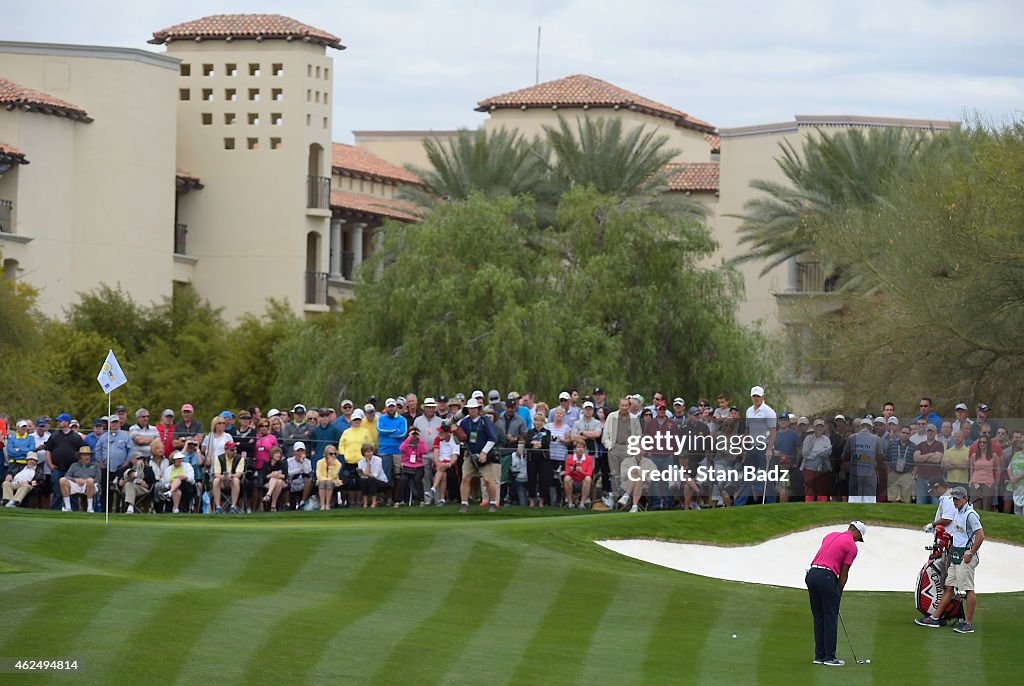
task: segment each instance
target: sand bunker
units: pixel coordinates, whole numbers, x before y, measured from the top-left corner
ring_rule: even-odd
[[[790,534],[751,546],[729,547],[644,540],[604,540],[595,542],[608,549],[639,560],[698,575],[727,580],[805,589],[804,575],[825,534],[845,528],[842,524]],[[859,555],[852,566],[846,590],[911,592],[928,554],[923,547],[931,544],[932,536],[921,531],[869,525],[865,542],[859,544]],[[985,540],[979,554],[980,562],[975,576],[979,594],[1024,591],[1024,547]]]

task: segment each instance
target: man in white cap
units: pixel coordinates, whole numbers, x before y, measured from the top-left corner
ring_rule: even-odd
[[[751,406],[747,408],[745,424],[748,435],[756,441],[760,439],[765,445],[764,449],[755,447],[746,451],[744,466],[753,466],[760,471],[767,468],[767,455],[773,454],[777,427],[777,414],[764,400],[765,390],[760,386],[753,386],[750,391]],[[735,504],[737,506],[749,504],[759,496],[763,502],[775,502],[774,486],[771,482],[743,480]]]
[[[865,417],[859,420],[858,431],[847,439],[843,452],[843,461],[848,467],[849,503],[875,503],[877,490],[877,470],[884,457],[884,453],[881,439],[873,433],[873,419]]]
[[[424,458],[424,492],[426,496],[425,502],[430,498],[430,490],[433,485],[433,449],[443,419],[437,413],[437,400],[432,397],[425,397],[422,407],[422,413],[413,420],[413,427],[419,430],[422,439],[428,447],[429,451]]]
[[[385,401],[385,414],[380,416],[377,421],[379,455],[381,459],[384,473],[388,479],[390,484],[395,484],[401,468],[401,460],[400,445],[407,436],[408,426],[406,419],[398,413],[397,399],[389,397]]]
[[[12,508],[20,505],[26,496],[30,494],[34,488],[41,487],[44,477],[42,468],[39,464],[37,456],[33,450],[26,454],[23,467],[16,472],[8,472],[3,483],[2,496],[6,503],[6,507]]]
[[[468,455],[463,459],[460,512],[467,512],[472,479],[478,476],[482,479],[481,494],[488,502],[490,512],[495,512],[498,501],[498,487],[500,480],[500,465],[491,453],[497,442],[497,434],[490,420],[480,414],[481,402],[475,396],[465,405],[469,415],[457,425],[466,436],[465,445]]]
[[[966,592],[965,605],[965,620],[954,629],[957,633],[974,633],[973,618],[976,607],[975,570],[979,562],[978,551],[985,539],[980,518],[969,502],[967,490],[960,485],[950,490],[953,503],[956,509],[952,524],[952,552],[941,600],[930,616],[914,619],[917,625],[933,628],[941,626],[939,619],[953,598],[955,588]]]
[[[841,597],[847,581],[849,570],[858,553],[857,542],[863,542],[867,527],[860,521],[853,521],[846,530],[826,534],[805,576],[805,583],[808,589],[813,620],[815,644],[813,663],[831,666],[843,666],[845,662],[835,657]]]

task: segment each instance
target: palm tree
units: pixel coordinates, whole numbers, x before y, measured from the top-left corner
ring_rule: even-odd
[[[517,195],[533,195],[541,199],[548,193],[546,154],[545,146],[538,140],[529,141],[521,133],[502,128],[490,133],[484,127],[473,131],[461,129],[451,141],[443,143],[435,139],[424,140],[424,147],[431,166],[427,170],[408,165],[409,169],[421,179],[424,188],[406,187],[402,196],[425,209],[431,208],[438,201],[467,199],[472,193],[481,193],[487,196]]]
[[[782,156],[776,160],[789,184],[759,179],[752,181],[750,186],[766,194],[744,203],[745,214],[733,216],[743,220],[739,228],[740,242],[750,244],[752,248],[734,262],[765,260],[763,274],[789,259],[845,238],[831,234],[828,221],[848,210],[869,208],[880,201],[896,180],[908,174],[928,138],[925,133],[889,128],[885,129],[849,129],[830,135],[823,133],[818,138],[810,137],[805,140],[800,152],[789,142],[781,144]],[[827,263],[829,251],[824,249],[819,255],[828,274],[835,266]]]
[[[699,218],[706,216],[706,207],[687,195],[666,193],[668,176],[673,172],[667,166],[680,152],[668,146],[668,137],[641,125],[624,132],[622,119],[592,118],[588,116],[577,119],[575,128],[562,116],[557,127],[543,127],[553,154],[551,166],[552,181],[558,186],[559,195],[575,185],[590,185],[600,193],[631,199],[642,199],[646,204],[669,212],[686,214]]]

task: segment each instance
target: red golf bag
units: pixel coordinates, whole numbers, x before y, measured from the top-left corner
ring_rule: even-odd
[[[922,615],[930,615],[940,604],[951,555],[950,550],[952,537],[941,524],[935,527],[933,545],[924,548],[931,551],[928,559],[918,575],[915,593],[915,604]],[[964,619],[964,612],[962,598],[954,588],[954,598],[938,620],[943,624],[952,619]]]

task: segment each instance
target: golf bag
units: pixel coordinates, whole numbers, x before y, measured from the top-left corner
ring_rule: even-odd
[[[950,549],[952,537],[941,524],[935,527],[933,545],[924,548],[931,551],[927,561],[920,571],[916,582],[915,603],[918,610],[924,615],[929,615],[940,605],[951,554]],[[950,619],[964,619],[963,599],[954,588],[954,598],[938,620],[945,625]]]

